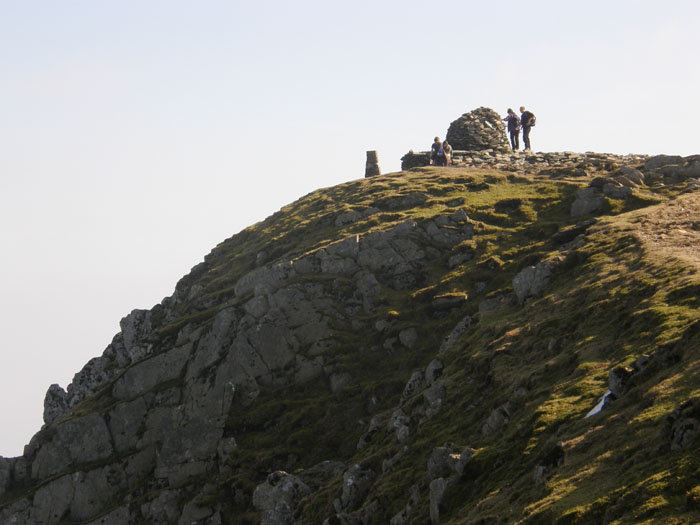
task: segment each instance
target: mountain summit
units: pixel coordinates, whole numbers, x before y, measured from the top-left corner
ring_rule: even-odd
[[[220,244],[176,286],[174,294],[151,309],[131,311],[105,352],[87,363],[66,389],[52,384],[45,398],[44,425],[18,458],[0,458],[0,523],[254,523],[275,524],[298,523],[687,523],[700,521],[700,384],[698,380],[700,331],[700,157],[656,157],[566,153],[514,154],[491,151],[461,151],[456,167],[419,167],[315,191]]]

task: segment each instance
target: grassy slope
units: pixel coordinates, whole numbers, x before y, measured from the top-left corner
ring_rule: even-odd
[[[381,503],[380,524],[404,507],[409,487],[416,484],[423,494],[414,515],[415,523],[424,523],[428,512],[426,462],[433,448],[449,442],[478,449],[467,477],[444,498],[443,519],[468,524],[489,517],[495,522],[562,523],[638,522],[648,520],[687,523],[700,519],[693,494],[700,492],[697,447],[673,453],[663,433],[664,419],[679,403],[697,395],[697,274],[681,262],[648,252],[626,226],[625,211],[651,205],[674,193],[665,189],[666,197],[640,191],[626,203],[609,201],[609,216],[592,229],[585,244],[572,252],[558,269],[546,295],[522,307],[510,300],[498,311],[484,315],[445,356],[448,407],[416,429],[409,451],[390,474],[378,478],[370,494]],[[443,259],[426,270],[425,289],[401,292],[386,290],[381,315],[399,320],[393,331],[417,325],[422,336],[416,348],[395,354],[372,351],[382,340],[370,330],[361,335],[339,329],[339,362],[362,381],[333,396],[323,382],[267,393],[252,412],[232,416],[230,432],[240,438],[239,456],[234,466],[236,484],[252,487],[266,472],[293,464],[302,469],[324,459],[339,459],[381,471],[381,463],[402,448],[390,435],[357,454],[354,446],[372,414],[366,408],[371,396],[380,399],[380,409],[392,411],[411,372],[425,366],[436,354],[442,338],[466,314],[475,314],[480,299],[511,294],[510,282],[519,269],[557,254],[550,235],[573,222],[568,213],[578,181],[538,181],[481,170],[428,168],[352,183],[314,193],[282,210],[273,218],[252,228],[275,240],[271,250],[275,258],[299,254],[299,241],[310,249],[349,234],[389,228],[394,223],[445,213],[449,201],[463,196],[465,209],[477,225],[477,235],[466,243],[476,252],[473,260],[449,272]],[[590,419],[583,418],[607,388],[608,373],[614,366],[631,363],[642,354],[651,354],[662,345],[682,356],[676,364],[649,371],[615,406]],[[375,215],[343,228],[332,226],[337,214],[371,205],[379,198],[412,191],[426,192],[431,198],[423,207]],[[236,260],[252,259],[253,250],[232,255],[225,243],[217,249],[215,269],[203,282],[219,291],[239,275]],[[339,481],[304,502],[303,523],[317,523],[330,514],[331,501],[340,495]],[[468,292],[470,304],[446,317],[435,317],[428,298],[448,292]],[[501,433],[484,438],[480,429],[491,411],[509,400],[514,407],[512,419]],[[534,466],[545,463],[557,445],[565,451],[564,465],[551,469],[546,484],[533,483]]]
[[[310,194],[217,246],[178,286],[202,285],[204,294],[178,307],[180,318],[159,326],[164,349],[183,326],[206,328],[217,311],[243,300],[234,296],[233,284],[254,266],[261,251],[267,262],[290,259],[350,235],[388,229],[408,219],[421,220],[465,208],[475,227],[475,236],[458,248],[474,250],[474,258],[451,271],[447,266],[448,253],[429,264],[420,290],[384,290],[376,315],[366,315],[336,327],[334,365],[359,381],[332,395],[325,380],[263,392],[251,408],[233,407],[226,431],[240,444],[227,473],[208,486],[208,502],[222,502],[228,523],[258,523],[247,498],[272,469],[302,470],[329,458],[382,471],[382,462],[403,448],[392,435],[381,436],[359,453],[355,445],[374,414],[391,414],[411,373],[424,367],[435,357],[443,339],[466,314],[479,319],[444,356],[448,400],[442,411],[413,429],[409,450],[388,474],[378,477],[369,495],[381,504],[376,523],[384,523],[405,505],[411,485],[419,488],[421,497],[412,515],[413,523],[426,523],[429,503],[426,464],[434,447],[448,443],[477,449],[466,477],[446,495],[442,510],[443,522],[461,523],[564,523],[641,522],[690,523],[700,521],[700,442],[681,452],[672,452],[663,431],[665,417],[683,401],[698,396],[698,276],[693,266],[647,249],[631,226],[642,209],[674,196],[679,189],[639,190],[627,201],[608,201],[606,216],[590,229],[585,243],[563,255],[545,295],[521,307],[514,299],[511,280],[524,267],[560,255],[551,235],[577,221],[568,216],[574,192],[588,181],[533,179],[486,170],[425,168],[352,182]],[[641,374],[628,394],[597,416],[583,418],[606,390],[609,370],[662,348],[678,358]],[[428,202],[416,208],[378,213],[341,227],[335,226],[338,215],[375,205],[380,199],[416,191],[427,194]],[[320,523],[332,513],[332,501],[340,495],[340,480],[302,502],[300,523]],[[481,429],[492,410],[510,401],[513,417],[502,431],[484,438]],[[417,346],[392,352],[382,350],[382,341],[409,326],[419,329]],[[444,315],[430,306],[433,296],[458,292],[470,295],[467,304]],[[350,292],[351,282],[332,276],[323,280],[324,287],[340,301]],[[532,481],[536,464],[554,464],[558,449],[564,451],[563,464],[550,468],[545,484]],[[107,412],[111,399],[86,399],[83,409]],[[481,300],[506,297],[495,312],[477,313]],[[379,334],[373,327],[379,318],[396,321],[388,334]],[[152,312],[157,325],[160,306]]]
[[[699,517],[686,507],[686,495],[699,481],[695,451],[672,452],[663,434],[664,419],[679,403],[698,394],[696,371],[697,320],[700,315],[694,302],[676,291],[674,302],[668,299],[675,291],[698,285],[696,274],[679,263],[650,257],[635,239],[625,234],[623,222],[612,219],[596,229],[576,256],[586,261],[558,276],[547,295],[523,308],[508,312],[496,321],[484,321],[469,337],[469,349],[480,336],[492,365],[494,406],[513,396],[513,386],[524,385],[529,390],[504,435],[497,439],[483,439],[475,432],[451,438],[478,446],[483,467],[472,481],[461,488],[470,495],[466,505],[453,504],[452,514],[458,522],[469,522],[491,515],[538,524],[559,519],[563,522],[639,522],[649,518],[684,516],[690,523]],[[682,357],[677,364],[650,372],[610,409],[590,419],[582,419],[606,389],[609,370],[620,364],[629,364],[643,354],[650,354],[661,346],[677,349]],[[555,443],[561,443],[567,458],[543,487],[533,485],[533,468]],[[474,360],[474,352],[464,347],[456,352],[460,361]],[[509,457],[495,471],[487,467],[494,458]],[[547,343],[555,338],[554,349]]]

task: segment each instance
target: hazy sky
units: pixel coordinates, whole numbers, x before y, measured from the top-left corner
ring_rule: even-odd
[[[410,149],[424,150],[462,113],[484,105],[503,113],[524,104],[538,116],[531,138],[534,150],[697,154],[697,98],[700,91],[700,2],[694,1],[450,1],[332,1],[84,0],[0,0],[0,242],[3,250],[0,259],[0,455],[15,456],[42,425],[43,397],[50,383],[65,386],[90,358],[100,355],[119,328],[118,321],[134,308],[149,308],[173,292],[175,284],[219,242],[310,191],[364,176],[365,150],[377,149],[383,173],[399,170],[399,158]]]

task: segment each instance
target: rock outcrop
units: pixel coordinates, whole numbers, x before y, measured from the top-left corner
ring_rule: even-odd
[[[218,305],[207,326],[187,322],[171,337],[163,337],[162,324],[176,317],[177,304],[183,301],[179,292],[152,311],[136,310],[122,320],[121,331],[101,356],[90,361],[77,375],[66,391],[54,384],[47,391],[44,415],[46,426],[28,446],[24,459],[31,468],[31,480],[43,488],[30,500],[46,523],[55,523],[62,519],[88,520],[103,512],[114,494],[130,490],[129,480],[148,477],[169,491],[169,499],[150,502],[130,515],[158,519],[179,513],[184,506],[182,485],[221,469],[235,448],[235,436],[226,435],[226,423],[233,406],[249,407],[264,388],[294,385],[324,377],[332,392],[339,393],[357,380],[350,374],[337,369],[329,357],[334,351],[333,328],[358,315],[374,313],[381,289],[406,290],[420,285],[427,263],[474,235],[474,226],[463,211],[457,209],[427,220],[405,221],[387,230],[351,236],[297,257],[258,267],[240,277],[233,286],[236,306]],[[272,505],[260,495],[287,491],[289,477],[278,474],[259,487],[253,504],[265,515],[264,522],[279,523],[291,520],[293,505],[286,500]],[[404,210],[422,206],[428,197],[415,192],[376,200],[377,210]],[[397,415],[392,424],[399,442],[405,442],[410,434],[408,417]],[[404,348],[413,348],[419,335],[413,326],[398,332],[396,339]],[[323,287],[323,275],[346,279],[350,286],[345,293]],[[31,519],[35,510],[17,512],[5,508],[0,516],[9,519]],[[362,491],[341,497],[342,509],[353,508]],[[93,398],[101,410],[80,416],[82,404]],[[11,488],[15,479],[8,465],[1,480],[5,491]],[[201,291],[194,285],[187,293],[187,301],[196,301]],[[41,502],[43,497],[56,500],[49,509]],[[307,494],[300,484],[299,498]],[[77,485],[75,471],[83,477]],[[161,326],[153,318],[158,312]]]
[[[585,466],[587,477],[633,462],[643,481],[658,476],[656,454],[694,454],[700,432],[700,414],[692,388],[696,367],[692,357],[699,341],[697,282],[692,266],[660,261],[648,224],[695,240],[700,199],[693,199],[698,158],[684,157],[562,153],[510,154],[497,147],[500,119],[490,140],[472,132],[468,149],[455,150],[456,165],[364,179],[311,194],[219,245],[176,286],[174,294],[149,310],[135,310],[121,320],[120,330],[101,355],[89,361],[66,388],[51,384],[44,400],[44,425],[18,458],[0,458],[0,523],[229,523],[241,519],[259,523],[403,523],[521,519],[527,507],[532,523],[573,519],[541,496],[556,497],[547,486],[558,472]],[[623,452],[599,446],[600,435],[617,436],[632,427]],[[596,503],[611,521],[619,518],[619,508],[604,500]],[[582,419],[607,387],[612,393],[589,420]],[[598,521],[604,513],[599,508],[579,511],[583,521]],[[639,496],[618,485],[619,507]],[[679,485],[692,492],[693,477],[688,474]],[[473,113],[484,121],[495,118],[482,108]],[[644,519],[668,516],[650,509]],[[561,473],[572,480],[579,471]]]
[[[552,276],[552,271],[550,266],[546,261],[533,266],[527,267],[517,274],[513,280],[513,287],[518,300],[522,303],[529,298],[538,295],[544,291]]]
[[[311,491],[307,485],[297,477],[284,472],[277,471],[270,474],[265,482],[257,486],[253,494],[253,504],[257,510],[263,511],[261,524],[268,525],[291,524],[295,523],[294,512],[302,498],[309,495]]]

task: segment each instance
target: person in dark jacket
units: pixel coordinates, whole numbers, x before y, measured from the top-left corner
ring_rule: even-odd
[[[507,123],[507,129],[509,133],[512,150],[515,151],[519,150],[519,135],[521,127],[521,122],[519,117],[515,113],[512,108],[508,108],[507,112],[507,116],[502,120]]]
[[[446,166],[446,160],[442,142],[440,141],[439,137],[435,137],[434,142],[431,147],[431,153],[430,157],[433,165],[440,166]]]
[[[521,117],[521,124],[523,132],[523,142],[525,147],[523,151],[530,151],[531,149],[530,141],[529,137],[530,131],[533,125],[534,125],[535,117],[533,113],[529,111],[526,111],[526,107],[522,106],[520,107]]]

